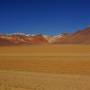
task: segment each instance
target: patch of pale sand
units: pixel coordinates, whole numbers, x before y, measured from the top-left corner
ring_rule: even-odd
[[[51,74],[31,72],[19,71],[0,71],[0,90],[90,90],[90,76],[88,75],[70,75],[68,74],[69,75],[63,74],[65,75],[61,74]]]

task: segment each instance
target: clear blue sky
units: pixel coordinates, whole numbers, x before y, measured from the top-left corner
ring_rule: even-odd
[[[0,0],[0,32],[3,33],[7,33],[22,32],[34,34],[36,33],[51,34],[57,34],[63,32],[73,32],[79,29],[85,28],[86,27],[90,25],[90,0]]]

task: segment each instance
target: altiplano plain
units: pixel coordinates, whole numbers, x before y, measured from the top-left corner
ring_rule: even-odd
[[[90,45],[85,45],[79,44],[81,45],[76,44],[78,45],[41,45],[15,46],[1,46],[0,49],[0,90],[90,90],[90,84],[89,86],[90,80]]]

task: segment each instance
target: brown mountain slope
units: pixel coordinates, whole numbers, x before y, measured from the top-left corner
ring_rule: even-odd
[[[71,34],[66,33],[54,36],[52,36],[49,38],[48,39],[49,36],[45,36],[41,34],[33,35],[28,35],[30,36],[26,35],[21,35],[17,34],[13,35],[0,35],[0,45],[24,45],[39,44],[48,44],[46,43],[53,44],[90,44],[90,27],[87,28],[83,30],[81,30]]]
[[[86,29],[79,31],[73,34],[69,37],[68,42],[72,43],[83,44],[89,44],[90,42],[90,28],[86,28]]]
[[[47,41],[41,34],[33,36],[17,35],[11,35],[9,36],[5,35],[1,35],[0,38],[0,45],[24,45],[28,44],[26,45],[37,44],[43,44],[48,43],[48,39]]]
[[[57,41],[55,42],[57,43],[61,44],[59,43],[64,44],[90,44],[90,27],[89,27],[83,30],[78,31],[70,35],[63,35],[63,38],[61,38]]]
[[[7,39],[1,38],[0,39],[0,45],[14,45],[14,43]]]
[[[70,41],[74,43],[82,43],[86,44],[90,43],[90,27],[88,28],[87,28],[83,30],[79,31],[75,33],[71,36]]]
[[[48,40],[44,38],[42,34],[37,34],[39,35],[32,36],[30,42],[33,44],[43,44],[48,43]]]

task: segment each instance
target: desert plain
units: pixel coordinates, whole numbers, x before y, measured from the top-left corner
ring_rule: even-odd
[[[38,45],[16,46],[0,46],[0,90],[90,90],[90,45],[79,44],[75,45],[66,45],[60,44],[62,45]]]

